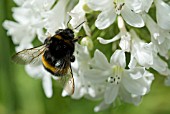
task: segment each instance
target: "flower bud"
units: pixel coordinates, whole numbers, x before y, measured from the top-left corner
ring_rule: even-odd
[[[87,13],[89,13],[93,11],[87,6],[89,5],[85,4],[83,6],[83,10]]]
[[[87,36],[83,38],[82,39],[80,43],[82,44],[80,45],[87,46],[88,50],[92,50],[93,48],[93,43],[92,39]]]

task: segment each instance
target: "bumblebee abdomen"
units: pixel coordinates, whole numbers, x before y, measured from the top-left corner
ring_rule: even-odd
[[[66,63],[62,64],[64,63],[60,63],[50,64],[50,61],[46,60],[44,54],[42,57],[42,62],[45,69],[52,74],[56,76],[62,76],[66,75],[69,67],[69,64]]]

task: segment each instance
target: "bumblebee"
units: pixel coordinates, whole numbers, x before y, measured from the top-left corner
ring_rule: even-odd
[[[12,55],[12,60],[17,63],[20,64],[26,65],[27,64],[36,64],[40,59],[45,69],[53,75],[59,77],[65,77],[66,79],[66,81],[64,89],[70,95],[74,93],[74,80],[71,67],[71,62],[73,62],[75,61],[75,57],[73,54],[73,53],[75,49],[75,42],[77,42],[80,37],[76,38],[74,38],[74,34],[73,30],[72,30],[68,28],[64,29],[60,29],[55,32],[55,35],[49,37],[45,39],[44,44],[40,46],[28,49],[26,49],[17,53],[13,56]],[[82,23],[78,26],[79,27]]]

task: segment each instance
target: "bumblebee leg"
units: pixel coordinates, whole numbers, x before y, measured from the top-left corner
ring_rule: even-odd
[[[73,62],[75,61],[75,56],[73,54],[70,58],[70,61]]]
[[[82,36],[80,36],[72,40],[73,42],[77,42],[78,40],[82,38]]]

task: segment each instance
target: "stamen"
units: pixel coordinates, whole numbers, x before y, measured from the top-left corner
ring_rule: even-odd
[[[122,10],[124,5],[125,5],[124,0],[114,0],[114,2],[113,2],[116,13],[116,14],[120,15],[121,11]]]
[[[113,75],[107,78],[106,81],[107,82],[113,84],[119,84],[121,82],[121,78],[123,70],[120,66],[114,66],[113,71]]]

